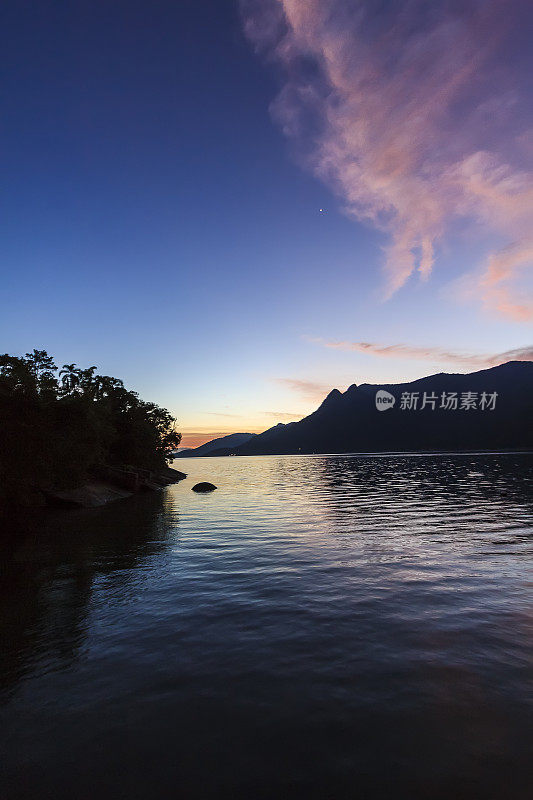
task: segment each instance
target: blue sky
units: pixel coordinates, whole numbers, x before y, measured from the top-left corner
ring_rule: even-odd
[[[0,36],[4,61],[2,146],[3,166],[0,254],[3,299],[0,325],[2,352],[22,353],[35,347],[48,349],[59,364],[72,361],[121,378],[142,396],[168,407],[178,418],[185,442],[194,443],[220,432],[261,429],[309,413],[329,389],[354,383],[405,380],[438,371],[469,371],[473,366],[460,355],[491,355],[526,347],[530,340],[529,320],[499,313],[480,300],[481,284],[470,276],[482,266],[491,238],[499,245],[501,231],[480,230],[478,223],[453,224],[436,243],[433,273],[425,282],[413,276],[384,303],[384,249],[390,245],[391,232],[371,220],[359,221],[349,207],[346,186],[339,191],[302,161],[301,137],[288,139],[270,107],[284,84],[285,65],[256,52],[234,2],[130,2],[6,2]],[[324,346],[333,342],[403,345],[427,349],[394,356]],[[442,360],[442,350],[460,357]]]

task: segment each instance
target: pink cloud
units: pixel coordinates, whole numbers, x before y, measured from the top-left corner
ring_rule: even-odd
[[[323,383],[307,380],[284,378],[277,378],[275,381],[302,395],[305,400],[312,402],[320,401],[328,394],[332,387]]]
[[[273,417],[278,420],[297,421],[301,418],[301,413],[295,412],[296,413],[277,411],[266,411],[262,412],[265,416]]]
[[[391,344],[387,345],[367,342],[331,341],[316,338],[309,340],[328,348],[349,351],[353,351],[382,357],[430,361],[436,363],[448,363],[468,367],[486,368],[505,363],[512,360],[533,361],[533,346],[516,349],[496,354],[475,354],[450,351],[442,348],[427,346],[416,346],[401,344]]]
[[[515,280],[533,266],[532,179],[522,164],[527,126],[516,75],[506,75],[504,54],[516,30],[527,24],[524,0],[465,0],[460,4],[441,0],[430,3],[414,0],[384,6],[356,0],[242,0],[246,32],[259,48],[284,68],[285,80],[271,111],[286,135],[298,143],[301,160],[342,198],[347,212],[384,230],[390,238],[385,250],[386,298],[401,288],[415,271],[426,280],[434,267],[436,248],[455,218],[464,217],[482,222],[488,232],[501,238],[502,248],[490,255],[477,278],[478,294],[486,307],[516,319],[533,319],[533,300],[516,296]]]

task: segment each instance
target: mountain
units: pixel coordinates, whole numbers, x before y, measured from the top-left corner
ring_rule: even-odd
[[[176,454],[176,458],[195,457],[210,455],[216,450],[223,449],[225,453],[231,451],[249,442],[257,434],[249,433],[236,433],[217,438],[206,443],[198,447],[185,450]]]
[[[468,374],[453,374],[441,373],[422,378],[409,383],[351,386],[343,393],[334,388],[315,412],[298,422],[278,425],[252,438],[234,452],[238,455],[357,452],[449,450],[533,449],[533,362],[512,361],[502,365]],[[379,403],[381,410],[377,409],[376,394],[383,391],[384,402]],[[217,449],[217,455],[228,454]]]

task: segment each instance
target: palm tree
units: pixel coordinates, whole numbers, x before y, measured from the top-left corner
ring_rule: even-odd
[[[97,367],[96,366],[92,366],[84,370],[79,370],[79,385],[83,393],[90,396],[94,394],[96,388],[94,384],[94,373]]]
[[[62,369],[60,370],[59,375],[61,378],[61,382],[64,390],[68,393],[72,392],[80,383],[80,376],[81,370],[77,369],[75,363],[70,364],[64,364]]]

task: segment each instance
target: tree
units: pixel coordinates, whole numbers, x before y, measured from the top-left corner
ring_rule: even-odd
[[[45,350],[35,350],[31,353],[26,353],[25,361],[30,371],[34,376],[37,384],[38,392],[43,393],[52,394],[57,392],[58,383],[55,374],[57,368],[52,357],[48,355]]]
[[[156,470],[166,466],[168,453],[179,445],[181,435],[176,431],[175,420],[166,409],[140,399],[136,393],[127,389],[119,378],[95,374],[96,366],[81,369],[74,363],[64,364],[59,373],[52,357],[43,350],[34,350],[23,357],[0,354],[0,504],[25,502],[36,492],[79,485],[103,465],[125,465]]]
[[[70,393],[80,384],[80,370],[76,368],[76,363],[64,364],[62,369],[60,370],[59,374],[63,388],[66,393]]]
[[[37,393],[37,381],[35,376],[25,359],[5,354],[0,357],[0,390],[5,393],[14,392],[32,393]]]
[[[98,367],[92,366],[86,369],[78,371],[79,377],[79,386],[83,394],[94,397],[96,388],[94,378],[94,373]]]

